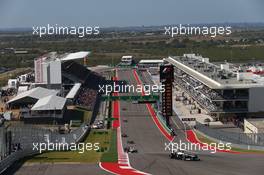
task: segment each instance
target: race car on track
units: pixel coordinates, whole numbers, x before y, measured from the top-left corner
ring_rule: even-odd
[[[174,130],[175,129],[171,129],[170,135],[173,137],[177,135],[176,134]]]
[[[200,157],[199,159],[198,155],[190,153],[187,153],[183,151],[178,151],[170,153],[170,157],[171,159],[175,159],[187,161],[200,161]]]
[[[136,143],[132,140],[128,140],[127,143],[129,144],[133,144]]]
[[[127,138],[125,137],[128,137],[128,135],[124,133],[120,136]]]
[[[178,151],[170,153],[169,157],[172,159],[178,159],[182,160],[184,153],[183,151]]]
[[[191,161],[200,161],[200,158],[195,154],[185,154],[183,160],[188,161],[188,160]]]
[[[130,153],[137,153],[138,152],[136,148],[135,150],[135,147],[130,147],[132,146],[128,147],[125,147],[124,150],[125,152]]]
[[[134,100],[133,102],[132,100],[132,104],[138,104],[138,101]]]

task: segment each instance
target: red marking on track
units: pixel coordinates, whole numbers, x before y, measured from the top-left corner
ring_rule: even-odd
[[[150,112],[151,115],[153,120],[154,121],[156,125],[165,137],[170,141],[171,141],[175,138],[169,134],[171,133],[168,133],[166,129],[165,130],[162,124],[161,124],[155,112],[150,104],[146,104],[149,112]]]
[[[113,113],[112,111],[112,116],[114,119],[112,123],[112,127],[115,129],[118,129],[116,128],[120,127],[120,121],[119,123],[120,118],[119,107],[119,101],[113,101],[112,105]]]
[[[143,173],[133,169],[129,169],[123,168],[121,167],[125,165],[121,165],[117,163],[106,162],[102,162],[101,164],[100,162],[100,167],[106,171],[107,171],[114,174],[127,175],[143,175],[147,173]]]
[[[112,107],[113,111],[112,112],[112,116],[114,119],[112,123],[112,127],[115,129],[118,129],[116,128],[120,127],[120,123],[119,121],[120,117],[119,108],[119,101],[113,101],[112,103]],[[119,79],[117,77],[113,77],[113,80],[116,81]],[[114,92],[113,95],[114,96],[118,96],[118,93]]]
[[[212,146],[210,146],[206,143],[202,143],[197,137],[195,133],[191,130],[187,130],[186,132],[187,136],[187,140],[192,143],[198,144],[202,147],[205,146],[209,146],[207,147],[211,150],[216,150],[218,152],[223,152],[237,154],[241,153],[239,152],[238,152],[230,150],[221,150],[217,148],[216,149]]]
[[[148,110],[151,115],[152,118],[154,122],[159,129],[162,134],[170,141],[171,141],[175,138],[169,134],[171,133],[168,133],[168,132],[163,126],[160,122],[154,110],[151,105],[152,104],[146,104]],[[133,70],[133,73],[135,78],[137,82],[137,84],[141,85],[142,84],[140,80],[136,71],[137,70]],[[142,96],[146,95],[145,94],[145,93],[142,89]]]

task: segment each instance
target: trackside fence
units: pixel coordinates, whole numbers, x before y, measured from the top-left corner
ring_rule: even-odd
[[[257,146],[264,146],[264,133],[252,134],[254,133],[246,133],[230,132],[217,129],[214,129],[204,125],[198,122],[196,122],[196,127],[195,125],[196,130],[197,130],[208,136],[225,142],[229,142],[235,144],[239,144]]]

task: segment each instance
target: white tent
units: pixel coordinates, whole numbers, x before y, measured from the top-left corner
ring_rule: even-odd
[[[34,88],[30,90],[23,92],[19,94],[15,97],[7,102],[8,104],[22,99],[28,97],[33,98],[38,100],[39,99],[47,96],[54,95],[55,95],[59,92],[55,90],[52,90],[40,87],[36,87],[38,88]]]
[[[64,107],[66,102],[66,98],[63,98],[55,95],[52,95],[45,97],[38,100],[36,104],[31,108],[31,111],[42,111],[47,110],[45,111],[56,110],[62,110]]]
[[[91,52],[80,51],[82,52],[77,52],[68,54],[60,60],[64,61],[68,61],[70,60],[81,59],[87,57],[90,53]]]

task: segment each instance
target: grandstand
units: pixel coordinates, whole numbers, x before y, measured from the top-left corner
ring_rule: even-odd
[[[104,78],[100,76],[100,75],[96,73],[91,71],[80,64],[74,61],[67,61],[62,64],[62,76],[69,80],[76,83],[80,83],[93,89],[97,89],[98,88],[98,84],[103,83],[104,83]]]
[[[191,54],[186,54],[183,56],[167,57],[165,61],[175,66],[175,73],[174,71],[175,80],[174,84],[178,87],[198,104],[202,110],[214,117],[216,120],[220,120],[230,118],[237,118],[252,117],[259,117],[263,116],[264,104],[261,102],[264,97],[264,85],[254,79],[245,78],[241,78],[242,73],[233,71],[226,65],[217,65],[209,62],[209,58],[205,58]]]
[[[87,108],[88,110],[92,110],[95,104],[97,93],[97,92],[98,91],[94,90],[88,88],[82,87],[80,90],[78,95],[75,101],[75,104],[79,106]]]
[[[67,61],[62,64],[62,72],[63,76],[64,76],[75,82],[77,82],[84,83],[88,77],[90,72],[90,71],[83,66],[74,61]]]

